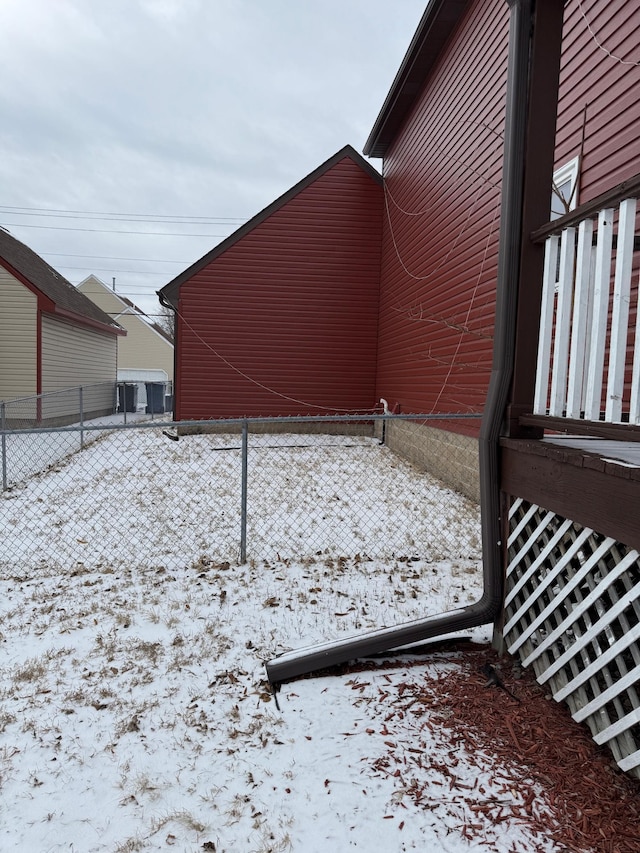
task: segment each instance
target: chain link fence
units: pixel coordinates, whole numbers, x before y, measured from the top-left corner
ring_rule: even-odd
[[[82,424],[83,422],[97,417],[111,415],[117,411],[117,385],[113,382],[105,382],[85,386],[73,387],[26,397],[0,401],[0,429],[27,429],[45,425],[52,426],[74,423]]]
[[[135,388],[136,383],[120,382],[108,382],[78,387],[0,402],[0,461],[2,488],[6,489],[32,475],[45,471],[98,438],[104,433],[96,426],[107,427],[137,423],[144,420],[158,418],[152,406],[146,406],[140,411],[127,411],[128,390]],[[57,430],[59,425],[72,425],[71,430]]]
[[[391,450],[381,439],[388,420],[403,416],[373,416],[369,419],[299,419],[187,423],[88,424],[55,428],[2,431],[4,476],[0,515],[5,533],[0,544],[0,568],[23,575],[40,570],[79,570],[96,566],[148,566],[159,570],[198,565],[205,571],[211,566],[256,561],[393,559],[410,569],[420,561],[476,565],[481,555],[478,505]],[[53,458],[66,443],[82,449],[41,466],[39,460]],[[413,424],[436,420],[413,415]]]

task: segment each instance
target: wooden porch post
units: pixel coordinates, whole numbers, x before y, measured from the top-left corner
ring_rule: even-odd
[[[549,221],[552,186],[564,4],[563,0],[508,0],[510,7],[532,5],[534,21],[530,60],[529,91],[521,94],[527,98],[527,113],[524,146],[524,174],[520,244],[520,265],[518,281],[512,283],[517,289],[517,309],[513,371],[506,414],[506,434],[511,437],[532,438],[541,437],[542,432],[530,427],[519,427],[518,416],[531,412],[535,386],[536,360],[543,274],[544,245],[532,243],[530,233]]]

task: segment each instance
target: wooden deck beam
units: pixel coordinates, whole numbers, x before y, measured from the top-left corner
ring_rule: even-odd
[[[560,447],[542,442],[504,438],[501,441],[501,490],[509,495],[522,498],[580,524],[602,532],[633,548],[640,549],[640,515],[637,510],[637,499],[640,482],[640,468],[631,467],[582,450]]]

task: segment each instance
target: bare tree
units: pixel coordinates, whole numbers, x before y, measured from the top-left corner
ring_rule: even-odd
[[[158,314],[156,318],[156,323],[170,338],[173,343],[175,340],[175,335],[176,315],[173,309],[160,303]]]

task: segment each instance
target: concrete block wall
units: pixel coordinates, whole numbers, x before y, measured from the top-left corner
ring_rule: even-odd
[[[439,479],[448,486],[476,502],[480,503],[478,440],[472,437],[409,421],[387,421],[385,428],[385,445],[393,451]],[[380,424],[377,424],[376,434],[380,436]]]

